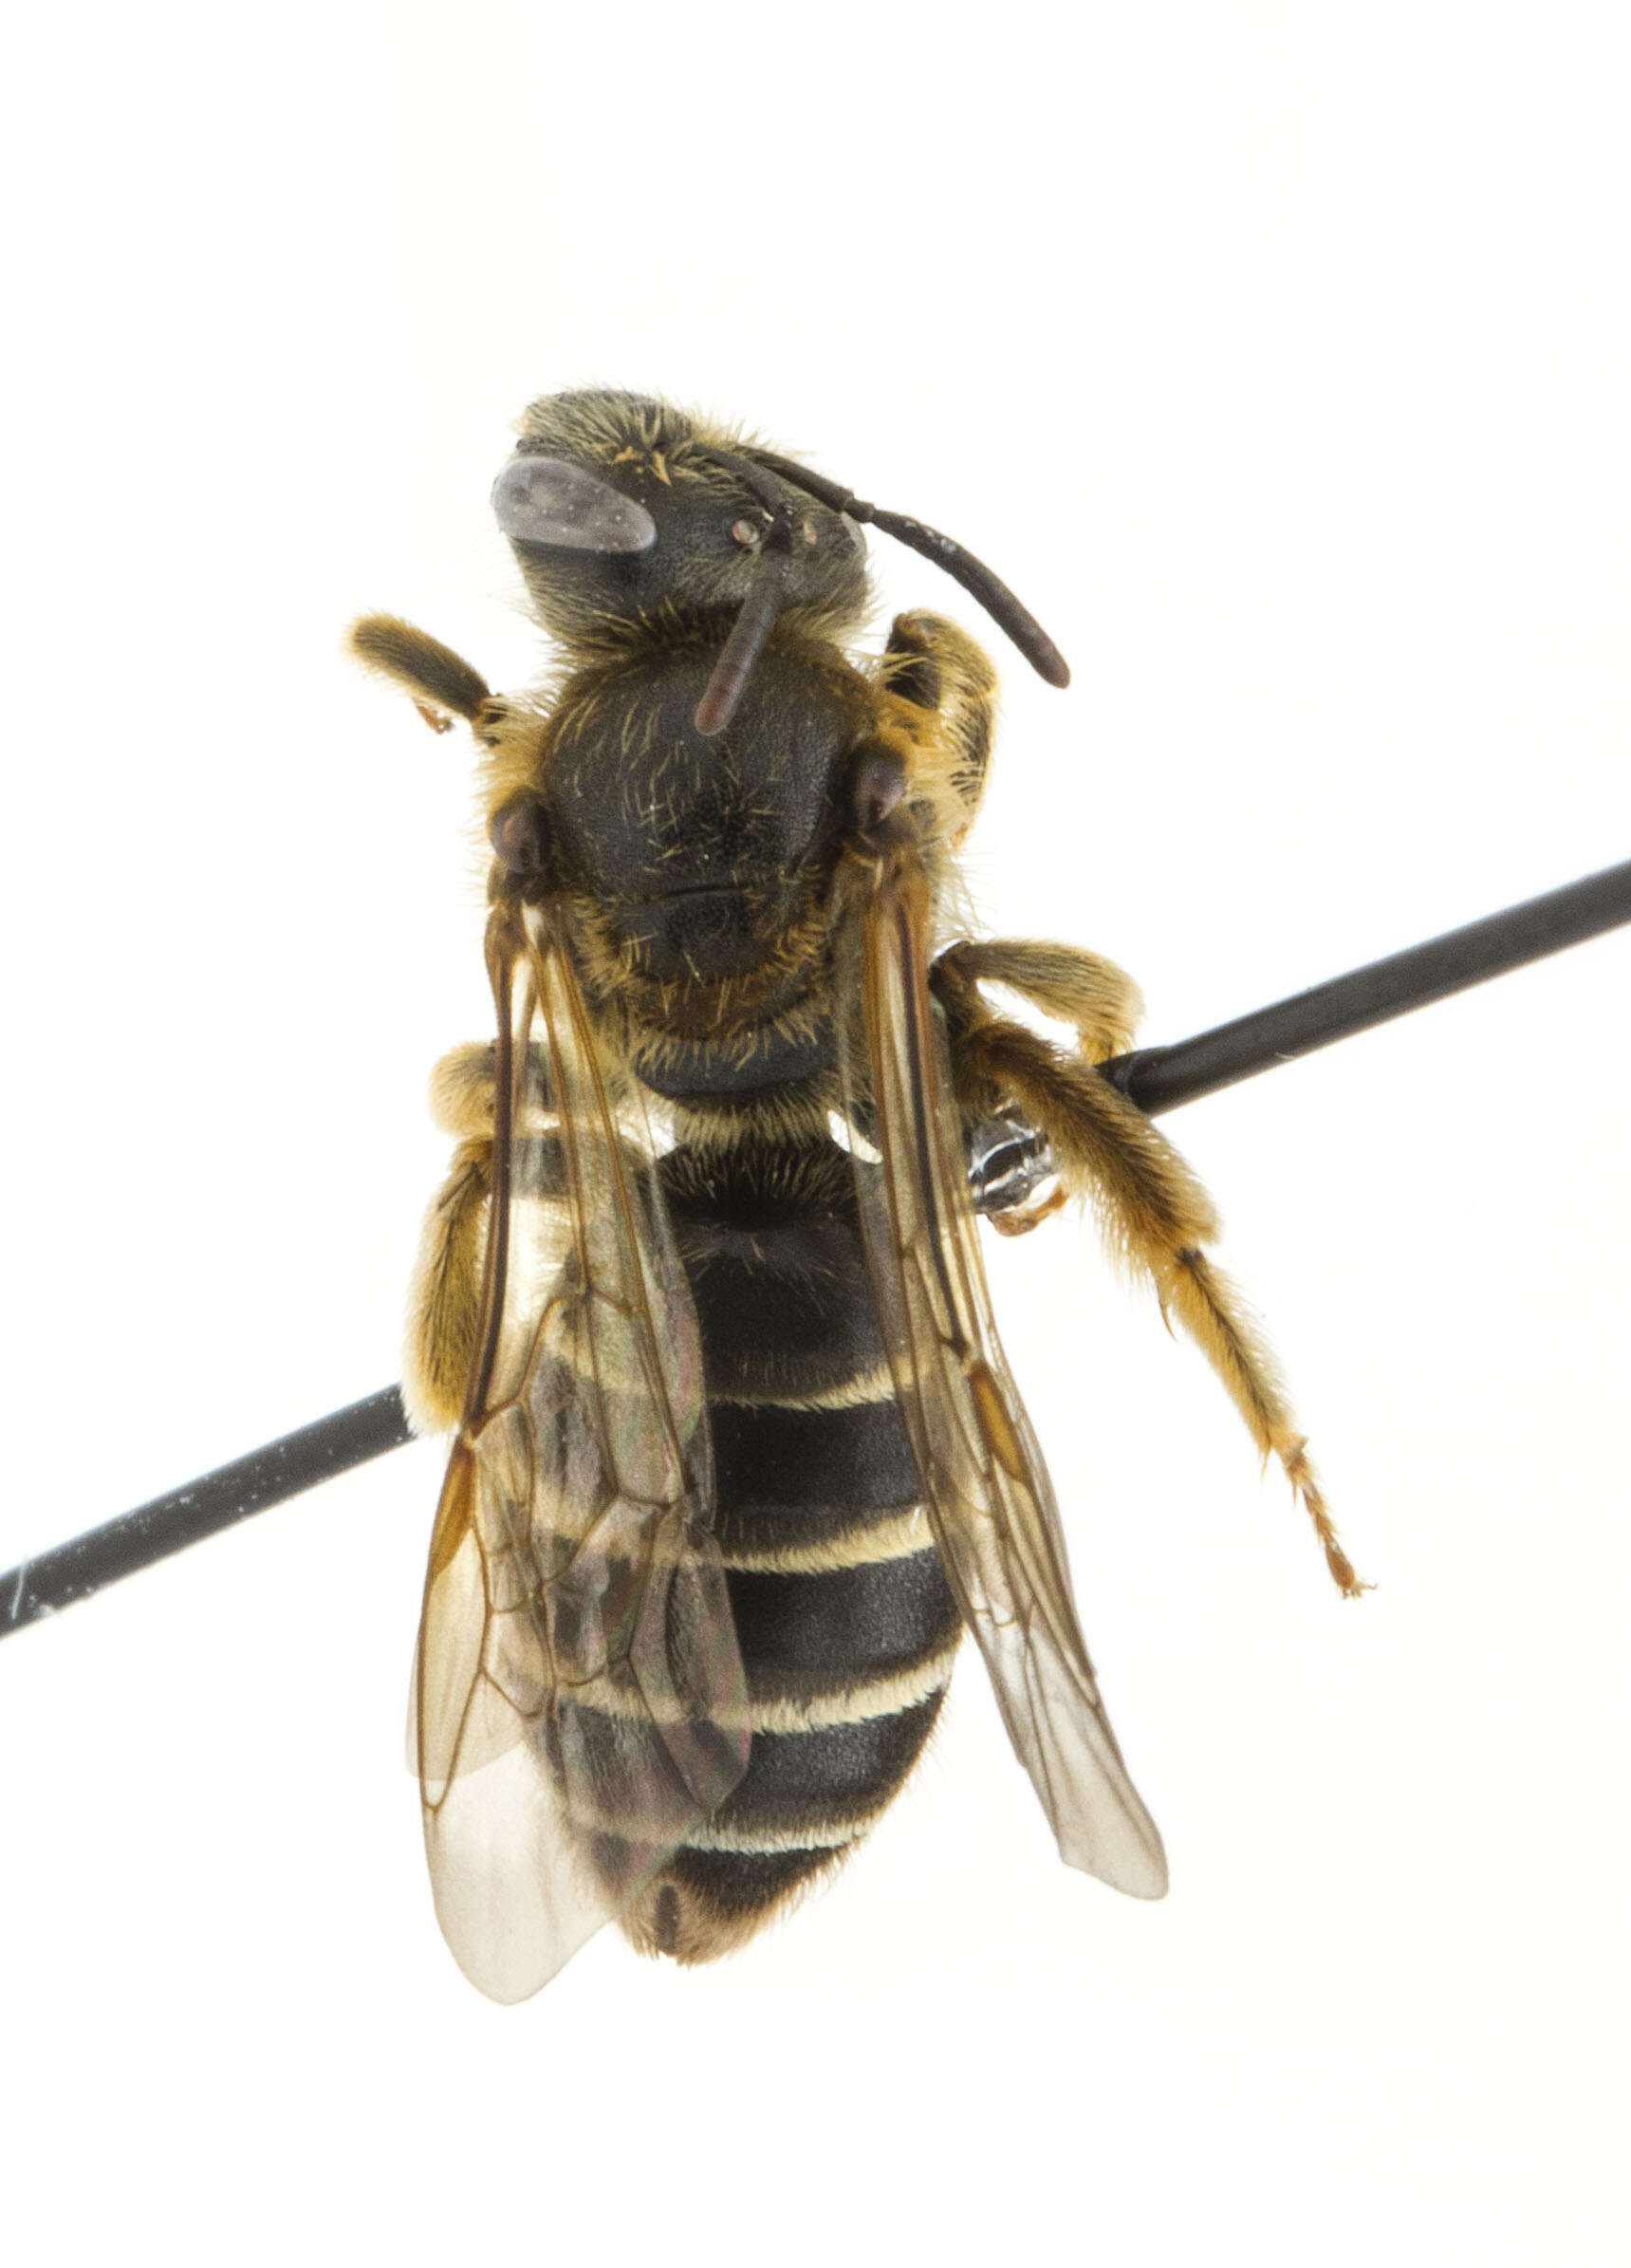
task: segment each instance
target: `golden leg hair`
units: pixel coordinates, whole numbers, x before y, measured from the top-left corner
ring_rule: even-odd
[[[1364,1589],[1340,1544],[1271,1352],[1235,1291],[1201,1248],[1218,1233],[1214,1205],[1184,1161],[1144,1114],[1079,1057],[1068,1055],[1024,1027],[962,999],[948,1004],[955,1087],[960,1103],[979,1108],[993,1091],[1011,1103],[1049,1140],[1066,1186],[1092,1200],[1113,1252],[1152,1278],[1168,1324],[1175,1315],[1212,1365],[1263,1455],[1277,1458],[1320,1537],[1329,1572],[1346,1597]]]
[[[404,1403],[416,1433],[447,1431],[459,1422],[479,1323],[486,1210],[491,1185],[495,1051],[491,1044],[473,1043],[454,1050],[436,1064],[431,1079],[433,1116],[442,1130],[460,1138],[446,1178],[427,1214],[411,1289],[403,1385]]]
[[[449,730],[454,716],[475,722],[492,698],[486,683],[470,664],[440,641],[399,618],[380,614],[363,618],[352,625],[347,641],[350,652],[368,668],[407,689],[425,722],[440,733]]]
[[[893,702],[934,713],[934,732],[928,743],[909,732],[917,754],[909,766],[915,787],[940,799],[948,840],[959,841],[973,821],[984,793],[995,716],[996,674],[987,655],[954,622],[923,609],[896,617],[883,659],[882,686]],[[888,728],[890,704],[880,721]],[[897,719],[907,716],[908,710],[895,710]]]
[[[1048,941],[991,939],[956,943],[940,956],[935,966],[936,990],[975,1023],[987,1013],[975,988],[982,983],[1001,983],[1030,1002],[1040,1013],[1075,1030],[1082,1053],[1092,1063],[1103,1062],[1129,1050],[1144,1007],[1136,980],[1111,961],[1079,949]]]
[[[491,1184],[491,1141],[471,1140],[458,1145],[447,1177],[427,1213],[411,1289],[402,1393],[411,1424],[418,1434],[443,1432],[456,1425],[461,1416],[479,1323],[486,1212]]]
[[[462,1141],[491,1139],[495,1107],[496,1050],[492,1042],[462,1044],[439,1059],[432,1070],[429,1088],[433,1122],[441,1131]]]

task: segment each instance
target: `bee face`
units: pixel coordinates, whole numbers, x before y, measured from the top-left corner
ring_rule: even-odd
[[[751,587],[771,516],[763,499],[710,453],[723,448],[751,458],[751,444],[704,429],[686,414],[640,396],[604,392],[547,396],[525,414],[518,449],[493,486],[494,512],[514,551],[541,624],[570,645],[600,645],[657,624],[712,635],[740,609]],[[792,546],[783,586],[782,609],[792,627],[827,637],[855,629],[869,601],[864,538],[852,519],[765,474],[764,482],[785,495],[792,511]]]

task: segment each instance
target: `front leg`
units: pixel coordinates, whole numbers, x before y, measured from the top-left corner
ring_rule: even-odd
[[[391,615],[365,616],[351,626],[347,642],[350,653],[366,667],[407,690],[424,721],[438,733],[450,729],[454,716],[470,721],[480,736],[497,723],[504,706],[491,693],[478,672],[449,647],[417,627]]]

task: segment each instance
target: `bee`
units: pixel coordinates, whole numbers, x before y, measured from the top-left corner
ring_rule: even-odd
[[[953,621],[919,610],[897,618],[880,658],[852,650],[870,603],[863,527],[880,527],[952,573],[1052,684],[1069,677],[1052,641],[1000,581],[955,542],[732,432],[637,394],[575,390],[534,402],[492,495],[538,621],[561,653],[543,694],[501,698],[448,647],[394,617],[358,623],[352,650],[406,690],[438,731],[466,718],[478,744],[491,866],[486,948],[497,1039],[454,1050],[433,1076],[436,1116],[458,1146],[426,1225],[413,1296],[405,1396],[417,1429],[454,1433],[428,1567],[411,1715],[437,1918],[466,1976],[499,2002],[528,1998],[608,1919],[644,1952],[701,1962],[739,1946],[857,1847],[908,1777],[934,1726],[964,1632],[972,1632],[1066,1862],[1141,1899],[1166,1891],[1164,1850],[1112,1734],[1076,1613],[1055,1497],[993,1327],[975,1220],[1022,1234],[1078,1195],[1211,1362],[1264,1455],[1279,1459],[1345,1594],[1357,1591],[1269,1350],[1208,1249],[1216,1225],[1207,1196],[1162,1135],[1096,1068],[1130,1046],[1140,999],[1119,968],[1074,947],[959,935],[957,855],[980,807],[992,736],[995,670]],[[1037,1023],[1006,1013],[992,988],[1027,1002]]]

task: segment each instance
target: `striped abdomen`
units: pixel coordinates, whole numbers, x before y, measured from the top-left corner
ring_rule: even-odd
[[[728,1801],[676,1856],[623,1926],[642,1948],[697,1961],[726,1952],[754,1931],[800,1887],[841,1860],[881,1813],[916,1763],[939,1708],[961,1628],[918,1497],[916,1470],[893,1394],[865,1268],[848,1157],[827,1140],[784,1147],[747,1140],[727,1151],[676,1149],[664,1163],[664,1183],[701,1325],[717,1478],[718,1526],[751,1700],[753,1734],[748,1772]]]

